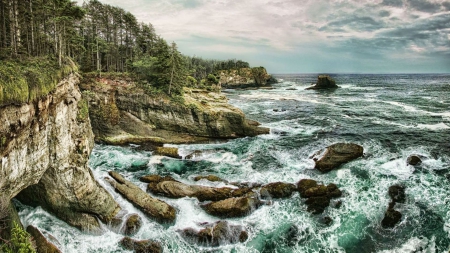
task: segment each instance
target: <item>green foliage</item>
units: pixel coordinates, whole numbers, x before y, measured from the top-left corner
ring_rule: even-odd
[[[57,83],[65,76],[70,73],[77,70],[76,65],[69,59],[64,60],[64,64],[61,68],[51,58],[31,58],[22,61],[14,60],[3,61],[0,67],[0,106],[11,104],[20,104],[30,102],[48,94],[50,92],[55,88]]]
[[[207,77],[207,84],[210,85],[218,84],[219,82],[219,81],[213,74],[209,74]]]
[[[77,121],[81,122],[85,122],[88,119],[89,115],[89,110],[88,101],[84,98],[80,100],[77,106],[78,106]]]
[[[31,240],[31,236],[20,226],[15,222],[14,223],[11,233],[12,231],[11,239],[8,244],[2,245],[4,246],[0,248],[0,251],[4,251],[6,253],[34,253],[36,252],[32,245]]]
[[[132,63],[132,70],[136,75],[139,79],[144,80],[150,81],[153,77],[154,68],[156,63],[157,63],[158,59],[157,57],[145,56],[143,56],[143,57],[137,60]]]
[[[198,83],[198,82],[195,78],[191,76],[187,76],[187,87],[196,88]]]

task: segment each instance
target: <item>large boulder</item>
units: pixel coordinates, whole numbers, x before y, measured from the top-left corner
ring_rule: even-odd
[[[328,89],[333,89],[338,88],[334,79],[327,75],[319,75],[318,78],[318,80],[316,84],[311,86],[305,89],[309,90]]]
[[[404,203],[406,198],[405,191],[405,187],[400,185],[393,185],[389,187],[388,192],[389,195],[394,203]]]
[[[261,187],[260,192],[261,197],[264,198],[285,198],[290,197],[297,187],[293,184],[280,182],[273,182],[275,183],[270,183],[265,185]]]
[[[110,171],[109,174],[113,179],[107,178],[104,179],[111,184],[115,189],[118,192],[132,203],[142,211],[150,217],[161,223],[170,222],[174,222],[176,218],[176,210],[165,202],[151,197],[151,196],[137,186],[133,184],[129,181],[125,179],[119,174],[113,171]]]
[[[173,158],[179,159],[183,158],[178,154],[178,148],[172,147],[157,147],[155,151],[155,154],[158,155],[165,156]]]
[[[363,147],[359,145],[351,143],[336,143],[314,154],[312,158],[315,162],[315,168],[322,172],[327,172],[332,170],[338,167],[342,164],[353,160],[359,157],[363,156]]]
[[[136,253],[162,253],[163,251],[161,246],[159,242],[157,242],[150,240],[135,240],[129,237],[124,237],[119,243],[123,248],[127,250],[131,250]]]
[[[131,236],[137,233],[142,226],[142,221],[141,217],[137,214],[132,214],[126,218],[126,220],[122,229],[121,229],[124,235]]]
[[[219,221],[215,223],[210,223],[202,224],[205,228],[198,231],[194,229],[189,228],[179,231],[182,237],[189,241],[189,242],[204,246],[218,246],[226,244],[231,244],[241,242],[245,242],[248,238],[248,234],[241,226],[235,225],[231,225],[226,221]]]
[[[194,177],[194,181],[207,180],[211,182],[223,182],[227,183],[227,181],[217,176],[213,175],[207,175],[205,176],[198,176]]]
[[[395,225],[399,223],[402,217],[402,214],[398,211],[393,208],[388,208],[383,219],[381,223],[383,228],[391,228],[395,227]]]
[[[147,190],[154,194],[160,195],[171,198],[195,197],[201,201],[208,201],[206,200],[214,201],[223,200],[232,197],[240,197],[252,191],[248,188],[236,189],[225,187],[219,188],[203,186],[195,185],[190,185],[175,181],[170,180],[166,181],[149,183]]]
[[[227,218],[242,217],[247,215],[258,208],[262,203],[259,199],[252,197],[241,197],[237,198],[231,198],[215,202],[209,203],[201,206],[208,214],[215,216]]]
[[[383,219],[381,223],[382,227],[387,228],[392,228],[401,221],[402,215],[400,212],[394,209],[396,203],[404,203],[406,199],[405,191],[405,187],[400,185],[393,185],[389,187],[388,191],[389,197],[390,195],[391,201],[388,207]]]
[[[36,252],[41,253],[61,253],[61,252],[53,243],[46,239],[46,238],[36,227],[29,225],[26,230],[32,237],[35,243],[36,247]]]

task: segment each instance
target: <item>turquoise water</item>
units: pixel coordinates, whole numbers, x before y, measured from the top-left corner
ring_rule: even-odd
[[[304,202],[297,193],[287,199],[273,201],[272,205],[265,205],[244,218],[228,219],[231,224],[242,225],[249,233],[249,239],[244,243],[214,247],[202,247],[186,243],[176,231],[187,227],[199,228],[199,223],[220,220],[203,212],[196,198],[169,199],[161,198],[177,208],[177,222],[172,226],[166,227],[145,219],[143,228],[133,237],[137,239],[153,239],[161,242],[166,252],[447,252],[450,248],[450,75],[333,75],[341,88],[333,91],[309,91],[303,90],[316,80],[317,75],[277,75],[281,82],[275,85],[273,90],[228,90],[224,92],[232,104],[242,109],[247,116],[271,128],[271,134],[219,143],[176,146],[184,156],[198,149],[203,153],[193,161],[177,160],[155,156],[151,152],[139,151],[136,146],[120,147],[97,145],[91,156],[90,164],[95,176],[127,212],[143,214],[120,196],[103,179],[109,170],[116,170],[145,190],[146,185],[137,181],[140,176],[148,174],[170,175],[183,182],[193,184],[193,176],[213,174],[230,181],[266,183],[279,181],[295,183],[304,178],[310,178],[326,183],[335,183],[344,191],[340,209],[328,207],[322,215],[313,215],[307,212]],[[108,230],[103,235],[88,235],[68,226],[40,208],[23,207],[20,214],[25,224],[33,224],[56,237],[63,252],[125,252],[116,244],[123,236]],[[325,175],[313,169],[314,163],[309,157],[318,150],[335,142],[352,142],[363,145],[365,156]],[[390,200],[387,193],[389,186],[398,183],[406,185],[406,202],[395,206],[403,215],[402,221],[393,229],[383,229],[380,224]],[[423,156],[422,166],[414,167],[406,165],[406,158],[412,154]],[[326,215],[334,221],[328,226],[321,221]],[[226,184],[200,181],[202,185],[221,186]]]

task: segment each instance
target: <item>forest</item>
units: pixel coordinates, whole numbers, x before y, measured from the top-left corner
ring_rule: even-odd
[[[56,69],[75,62],[83,73],[90,73],[94,72],[98,75],[108,72],[128,73],[168,95],[176,95],[181,93],[184,86],[206,86],[217,82],[213,74],[220,70],[236,69],[250,66],[247,62],[234,59],[224,61],[207,59],[182,55],[179,51],[175,42],[169,43],[157,34],[152,24],[139,22],[133,14],[117,7],[102,3],[97,0],[86,1],[80,6],[68,0],[0,0],[0,60],[9,63],[3,65],[8,67],[0,68],[0,80],[4,83],[10,81],[14,64],[29,65],[35,66],[41,62],[49,72],[48,66],[52,66]]]

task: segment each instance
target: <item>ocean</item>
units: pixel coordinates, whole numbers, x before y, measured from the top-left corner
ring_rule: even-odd
[[[269,89],[225,90],[230,103],[244,111],[248,118],[259,121],[263,126],[271,128],[271,134],[226,141],[213,141],[209,144],[177,145],[182,155],[202,151],[194,160],[180,160],[155,156],[150,152],[141,150],[135,145],[124,147],[97,145],[91,155],[90,165],[96,178],[127,212],[146,216],[118,194],[103,180],[109,170],[115,170],[145,190],[147,185],[138,181],[139,177],[149,174],[170,175],[181,182],[221,187],[226,183],[205,181],[193,182],[193,176],[213,174],[231,182],[252,182],[265,184],[272,182],[296,183],[301,179],[310,178],[326,184],[335,183],[343,192],[341,208],[328,207],[323,214],[316,215],[309,213],[303,199],[296,193],[287,199],[273,199],[271,204],[262,206],[246,217],[226,219],[230,224],[243,226],[249,234],[247,242],[213,247],[199,246],[186,242],[177,231],[187,228],[200,228],[200,223],[222,220],[204,213],[196,198],[162,199],[177,208],[177,220],[173,226],[165,226],[144,218],[143,227],[133,238],[158,240],[166,252],[355,252],[449,252],[450,245],[450,74],[331,74],[341,88],[324,91],[304,90],[317,79],[317,74],[274,75],[280,82]],[[20,206],[20,216],[25,226],[31,224],[54,236],[63,252],[126,252],[117,243],[124,236],[107,229],[100,235],[82,233],[38,207]],[[314,169],[314,161],[309,157],[317,151],[337,142],[350,142],[364,146],[364,156],[325,174]],[[405,185],[406,201],[395,206],[402,214],[402,221],[392,229],[384,229],[380,224],[390,200],[388,187],[395,184]],[[422,157],[422,164],[414,167],[405,163],[410,154]],[[331,224],[323,224],[324,216],[332,219]]]

